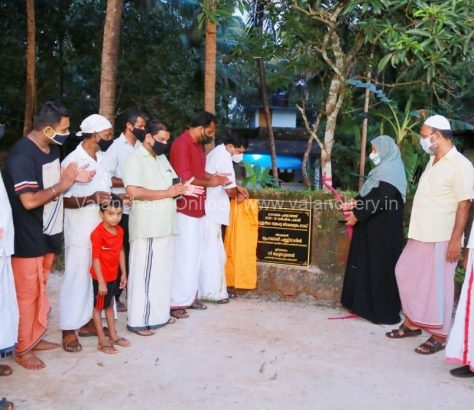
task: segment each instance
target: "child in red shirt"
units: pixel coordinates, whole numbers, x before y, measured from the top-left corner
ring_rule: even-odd
[[[94,305],[93,318],[98,338],[98,349],[103,352],[109,354],[117,353],[114,344],[124,347],[130,346],[130,342],[123,337],[119,337],[116,331],[113,304],[117,290],[116,282],[119,266],[121,273],[120,289],[125,288],[127,280],[126,276],[125,257],[123,247],[123,230],[119,224],[122,217],[123,205],[122,199],[113,193],[110,200],[100,205],[100,215],[103,222],[97,226],[91,235],[93,261],[90,272],[93,279],[94,297]],[[109,331],[109,341],[106,340],[101,321],[101,312],[104,308]]]

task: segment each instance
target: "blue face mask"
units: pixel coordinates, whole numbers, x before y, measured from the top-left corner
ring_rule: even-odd
[[[46,136],[52,140],[55,144],[59,145],[63,145],[70,135],[70,133],[63,134],[57,133],[53,128],[53,136],[49,136],[45,134]]]

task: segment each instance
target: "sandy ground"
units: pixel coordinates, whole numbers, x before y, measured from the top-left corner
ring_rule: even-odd
[[[393,341],[383,337],[389,326],[377,326],[360,319],[332,320],[327,318],[346,314],[342,310],[277,302],[237,299],[226,305],[209,305],[207,312],[191,311],[190,317],[159,330],[154,337],[140,337],[125,330],[125,314],[120,314],[118,329],[133,342],[131,348],[121,348],[117,355],[106,355],[96,350],[96,338],[82,338],[83,352],[71,354],[59,349],[41,354],[47,365],[46,369],[37,372],[24,370],[8,359],[1,362],[13,365],[14,375],[0,378],[0,395],[14,401],[17,409],[308,409],[474,409],[474,379],[455,379],[447,371],[454,366],[443,363],[444,355],[422,356],[412,351],[425,337]],[[59,341],[57,301],[61,277],[53,273],[49,285],[53,308],[48,335],[49,340]]]

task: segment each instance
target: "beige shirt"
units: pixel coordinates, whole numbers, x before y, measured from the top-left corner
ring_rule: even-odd
[[[453,147],[449,152],[433,166],[434,156],[432,156],[422,175],[415,196],[411,215],[408,238],[424,242],[441,242],[450,240],[454,226],[457,207],[460,201],[471,199],[474,185],[474,170],[471,162]]]
[[[159,200],[149,201],[134,200],[132,208],[130,212],[129,227],[129,232],[130,242],[136,239],[140,239],[163,237],[175,234],[177,233],[176,213],[176,200],[172,198],[168,198]],[[125,162],[123,173],[124,186],[136,186],[151,190],[165,190],[172,185],[172,179],[178,177],[165,156],[161,155],[154,158],[142,145],[137,150],[133,152]]]

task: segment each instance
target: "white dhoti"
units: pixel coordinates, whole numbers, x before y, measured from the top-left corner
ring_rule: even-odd
[[[205,216],[203,219],[203,240],[200,279],[199,298],[214,301],[222,300],[228,298],[226,283],[225,273],[226,255],[222,235],[222,225]]]
[[[10,256],[0,256],[0,355],[4,355],[12,352],[17,342],[18,332],[19,314],[16,293]]]
[[[93,305],[93,293],[92,280],[90,272],[91,260],[91,249],[89,248],[71,246],[65,248],[65,266],[64,277],[60,293],[60,328],[63,330],[76,330],[87,324],[92,317]]]
[[[177,213],[177,220],[179,233],[175,238],[175,243],[171,306],[173,308],[186,308],[193,304],[199,289],[199,283],[203,236],[203,218],[196,218],[185,215],[182,213]]]
[[[130,268],[127,292],[128,313],[127,328],[131,331],[140,331],[154,329],[166,325],[170,317],[171,289],[171,283],[173,259],[173,251],[174,235],[159,238],[139,239],[133,240],[130,245]]]
[[[462,289],[456,313],[454,324],[451,330],[446,348],[446,360],[451,363],[456,363],[462,365],[469,366],[470,370],[474,372],[474,250],[470,249],[465,278]]]

